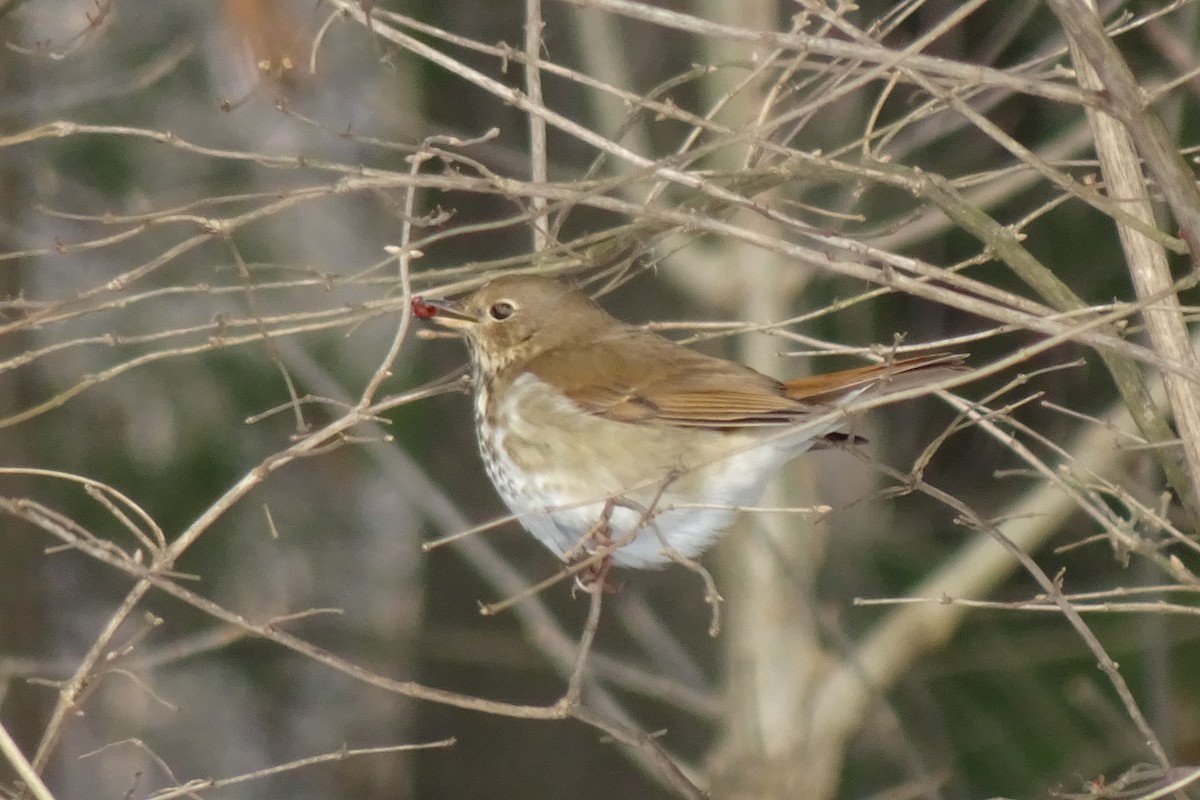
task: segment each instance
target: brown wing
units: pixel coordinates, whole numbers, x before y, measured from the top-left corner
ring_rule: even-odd
[[[961,369],[962,355],[937,354],[836,372],[782,383],[741,364],[699,353],[657,335],[632,328],[622,328],[597,340],[549,350],[527,363],[526,368],[543,380],[559,387],[571,400],[590,413],[618,421],[634,423],[656,420],[683,427],[725,428],[788,424],[807,414],[825,411],[838,401],[880,388],[891,392],[936,380]]]
[[[813,410],[813,403],[787,397],[784,384],[742,365],[693,351],[656,335],[634,329],[624,329],[597,341],[549,350],[530,361],[525,367],[543,380],[560,388],[568,397],[586,411],[618,421],[634,423],[655,420],[685,427],[733,427],[786,424]]]

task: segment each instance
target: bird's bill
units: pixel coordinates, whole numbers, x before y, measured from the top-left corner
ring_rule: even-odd
[[[422,316],[444,327],[456,330],[463,330],[471,327],[478,323],[478,319],[463,308],[461,304],[454,300],[435,298],[421,298],[421,302],[426,306],[431,308],[435,311],[426,317]]]

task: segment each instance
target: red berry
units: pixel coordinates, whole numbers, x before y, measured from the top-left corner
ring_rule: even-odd
[[[422,296],[414,296],[411,301],[412,312],[415,317],[422,320],[431,318],[437,314],[437,307],[426,303]]]

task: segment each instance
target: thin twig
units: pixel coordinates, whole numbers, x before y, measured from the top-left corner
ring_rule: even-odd
[[[0,721],[0,750],[16,772],[21,781],[25,784],[24,788],[32,793],[33,797],[37,800],[55,800],[54,796],[39,776],[38,771],[24,756],[4,725]]]

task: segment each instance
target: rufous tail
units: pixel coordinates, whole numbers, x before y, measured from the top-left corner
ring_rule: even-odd
[[[868,391],[885,391],[889,393],[939,381],[968,369],[962,362],[967,358],[964,354],[941,353],[921,356],[820,375],[785,381],[786,395],[790,399],[816,403],[834,403],[851,395],[858,398]]]

